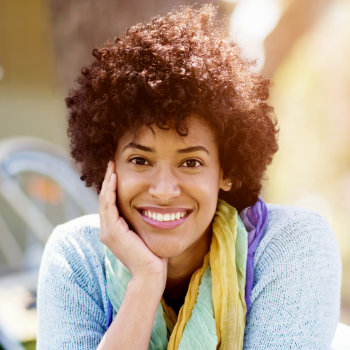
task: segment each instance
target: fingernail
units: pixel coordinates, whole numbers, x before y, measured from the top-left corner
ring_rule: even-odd
[[[111,161],[109,161],[108,164],[108,168],[112,167],[111,166]]]

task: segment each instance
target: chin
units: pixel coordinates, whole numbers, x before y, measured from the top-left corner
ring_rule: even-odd
[[[157,244],[147,243],[148,248],[152,251],[152,253],[156,255],[161,258],[171,258],[179,255],[183,252],[182,251],[181,247],[176,246],[172,244],[166,244],[158,242]]]

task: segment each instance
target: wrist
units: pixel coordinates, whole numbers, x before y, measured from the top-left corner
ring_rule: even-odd
[[[142,293],[142,295],[153,297],[159,297],[159,301],[164,291],[166,283],[166,279],[161,275],[147,275],[145,276],[133,276],[129,282],[128,287],[131,290],[137,293]]]

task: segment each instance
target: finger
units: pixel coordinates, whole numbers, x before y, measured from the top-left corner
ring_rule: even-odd
[[[115,181],[113,177],[112,182],[111,184],[111,181],[112,175],[116,173],[113,172],[113,168],[111,163],[109,163],[108,169],[107,169],[103,183],[103,184],[99,197],[99,209],[103,211],[105,209],[107,209],[108,203],[108,201],[111,202],[111,194],[113,197],[114,189],[114,183]]]
[[[113,166],[112,161],[109,161],[108,164],[105,174],[104,181],[103,181],[100,193],[101,198],[102,197],[104,197],[106,189],[107,186],[111,175],[113,172]]]
[[[104,182],[105,182],[104,192],[99,201],[99,211],[101,226],[101,234],[103,234],[101,237],[102,240],[110,235],[115,230],[119,215],[115,203],[116,194],[115,193],[115,188],[116,174],[112,172],[111,177],[107,178],[108,174],[106,174]],[[113,165],[111,168],[113,169]]]
[[[105,190],[106,186],[106,182],[108,182],[106,180],[108,175],[107,175],[109,167],[109,163],[108,165],[105,173],[104,179],[102,183],[102,185],[99,195],[99,200],[100,204],[101,202],[104,197]]]
[[[108,184],[106,188],[105,199],[107,214],[109,216],[110,222],[111,222],[115,223],[117,220],[119,216],[118,210],[116,204],[116,193],[117,179],[117,175],[116,173],[112,173]]]
[[[111,173],[112,175],[113,166],[111,161],[109,161],[108,164],[105,175],[101,190],[99,196],[99,212],[101,225],[101,229],[105,228],[106,219],[105,212],[105,196],[106,188],[108,184],[110,177]]]

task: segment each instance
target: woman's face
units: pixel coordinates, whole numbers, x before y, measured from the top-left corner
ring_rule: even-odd
[[[159,256],[168,258],[184,256],[196,252],[210,236],[210,225],[216,209],[219,189],[229,190],[226,180],[225,181],[220,167],[217,144],[210,129],[204,121],[197,117],[189,117],[188,122],[188,136],[182,137],[174,129],[164,130],[153,126],[153,131],[146,127],[142,128],[135,137],[130,133],[125,134],[119,141],[115,155],[116,169],[118,180],[117,194],[119,211],[133,229],[143,240],[152,252]]]

